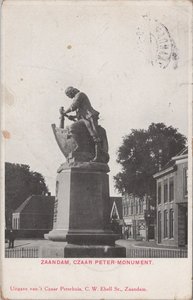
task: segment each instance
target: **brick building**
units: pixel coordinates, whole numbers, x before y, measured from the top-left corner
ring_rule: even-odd
[[[124,194],[123,197],[123,216],[125,227],[125,233],[124,231],[125,238],[143,239],[146,240],[153,239],[154,237],[154,214],[151,213],[155,211],[150,206],[150,201],[149,197],[145,196],[140,198],[139,197],[132,194],[128,195],[129,194]]]
[[[156,180],[157,196],[157,231],[156,229],[157,243],[167,245],[183,246],[187,245],[187,212],[188,190],[187,184],[188,168],[188,149],[186,148],[173,158],[158,172],[153,176]]]
[[[54,202],[55,196],[36,195],[32,195],[25,200],[14,212],[12,215],[12,229],[17,230],[17,237],[41,237],[45,233],[52,229],[53,223],[53,218]]]

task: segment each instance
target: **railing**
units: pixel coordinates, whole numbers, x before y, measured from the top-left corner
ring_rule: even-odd
[[[172,249],[142,248],[133,248],[129,249],[126,249],[126,257],[129,258],[186,258],[187,256],[187,250],[181,249]],[[37,248],[25,248],[5,249],[5,257],[8,258],[38,258],[39,256],[39,248],[35,247]]]
[[[39,253],[39,249],[37,248],[18,248],[13,249],[5,249],[5,257],[8,258],[38,258]]]
[[[164,249],[158,248],[160,249],[152,248],[134,248],[130,249],[127,249],[126,252],[126,257],[131,258],[145,258],[143,257],[150,258],[186,258],[187,256],[187,250],[181,249]]]

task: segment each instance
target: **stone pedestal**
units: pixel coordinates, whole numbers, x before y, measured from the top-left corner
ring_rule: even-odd
[[[55,243],[55,246],[44,247],[42,254],[46,257],[52,256],[77,257],[125,257],[126,252],[124,247],[115,246],[115,241],[119,239],[119,235],[112,232],[110,221],[110,211],[109,182],[108,175],[109,169],[107,164],[109,160],[108,147],[108,143],[105,129],[98,125],[97,128],[98,138],[96,143],[90,133],[84,119],[79,119],[70,126],[63,128],[57,128],[55,124],[52,124],[52,128],[59,147],[66,159],[66,163],[59,168],[56,183],[56,193],[53,226],[53,230],[46,234],[44,238],[54,241],[65,241],[61,247]],[[97,162],[92,162],[96,155]]]
[[[62,165],[58,171],[56,187],[56,197],[54,217],[54,224],[53,229],[47,236],[48,239],[55,241],[66,241],[70,244],[83,245],[105,245],[114,246],[115,240],[119,238],[119,235],[112,233],[110,226],[110,214],[109,181],[107,173],[109,170],[107,164],[99,163],[79,163],[79,164],[72,166],[65,164]]]

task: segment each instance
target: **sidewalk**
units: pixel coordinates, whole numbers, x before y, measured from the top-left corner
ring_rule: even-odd
[[[119,245],[124,247],[128,249],[137,248],[148,248],[167,249],[179,249],[179,247],[173,246],[169,246],[157,244],[156,241],[137,241],[133,239],[128,239],[126,240],[122,239],[121,239],[116,241],[116,245]],[[52,245],[59,246],[66,245],[66,242],[54,242],[49,240],[41,239],[16,239],[14,243],[14,248],[29,247],[37,247],[49,245],[50,246],[54,246]],[[8,243],[6,243],[5,246],[6,250],[8,247]],[[184,247],[180,249],[182,249],[186,250],[187,248]]]
[[[54,242],[49,240],[39,239],[35,240],[29,239],[23,240],[15,240],[14,247],[13,249],[8,250],[8,243],[5,244],[5,256],[8,258],[12,257],[16,258],[21,258],[60,257],[64,257],[64,250],[67,243],[65,242]],[[187,249],[180,249],[176,247],[167,247],[163,245],[157,245],[155,241],[149,241],[151,242],[143,241],[137,241],[131,239],[127,240],[117,240],[116,245],[124,247],[126,250],[126,257],[129,258],[182,258],[187,257]]]
[[[120,240],[116,241],[116,244],[122,246],[126,247],[127,248],[149,248],[166,249],[182,249],[186,250],[188,248],[184,247],[180,248],[176,246],[170,246],[158,244],[154,240],[148,241],[137,241],[133,239],[128,239],[126,240]]]
[[[55,245],[59,246],[66,245],[66,242],[54,242],[49,240],[41,239],[16,239],[14,242],[14,249],[23,248],[21,247],[33,248],[43,246],[49,245],[50,246]],[[5,243],[5,248],[8,249],[8,243]]]

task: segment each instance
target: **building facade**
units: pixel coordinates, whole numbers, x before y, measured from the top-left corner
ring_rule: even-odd
[[[32,195],[25,200],[15,211],[12,215],[12,229],[17,231],[17,237],[27,237],[29,236],[34,237],[39,236],[37,237],[44,236],[42,235],[52,229],[53,223],[54,200],[55,198],[54,196],[36,195]]]
[[[156,180],[157,197],[157,229],[156,231],[157,243],[161,244],[174,246],[178,246],[178,247],[187,245],[187,214],[188,192],[188,150],[187,148],[182,151],[176,156],[171,159],[170,162],[157,173],[153,176]]]
[[[128,195],[129,194],[124,194],[122,199],[123,205],[123,217],[125,226],[124,230],[124,234],[125,238],[131,238],[135,239],[144,240],[154,239],[154,219],[152,216],[152,211],[154,211],[150,208],[150,204],[149,197],[147,196],[141,197],[141,198],[132,194]]]

